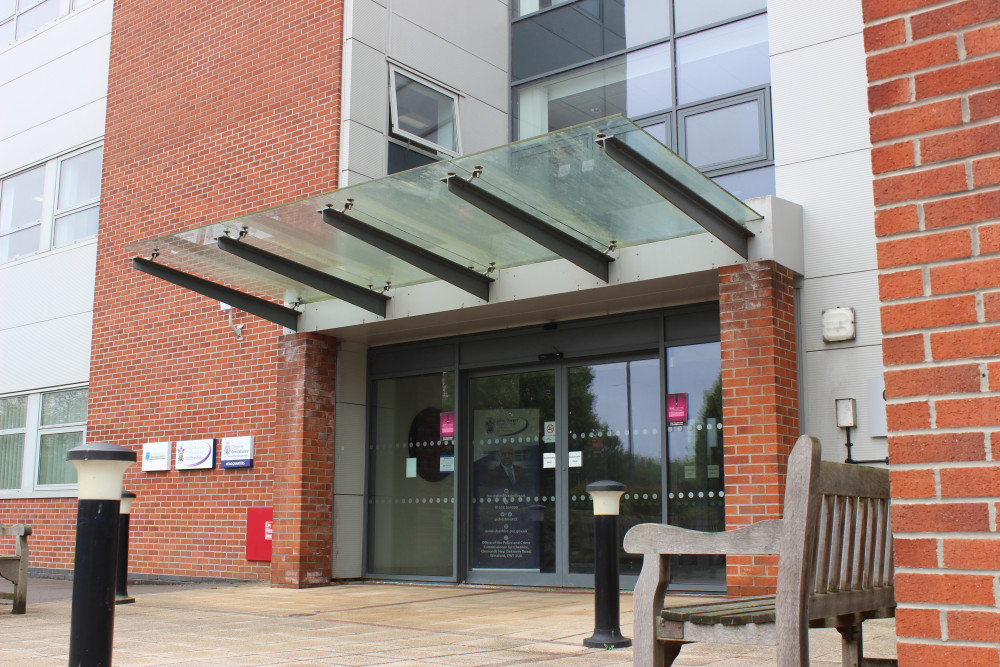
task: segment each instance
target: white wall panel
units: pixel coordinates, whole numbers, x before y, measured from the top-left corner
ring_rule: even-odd
[[[842,461],[846,458],[845,431],[836,425],[834,400],[838,398],[854,398],[857,402],[857,415],[859,427],[851,430],[851,437],[856,446],[851,450],[854,459],[867,459],[884,458],[887,454],[887,438],[870,438],[868,431],[869,416],[868,393],[868,380],[883,377],[881,345],[875,345],[826,351],[807,352],[804,356],[804,389],[803,432],[819,438],[822,444],[824,459]]]
[[[857,346],[881,344],[881,329],[878,291],[877,270],[804,280],[801,289],[802,335],[805,351],[819,351]],[[855,308],[857,339],[851,342],[827,343],[822,340],[821,329],[822,310],[838,306]]]
[[[465,95],[475,97],[498,109],[505,109],[509,95],[508,78],[505,68],[500,68],[437,36],[431,32],[393,13],[390,17],[390,45],[389,56]]]
[[[92,141],[99,139],[104,133],[106,113],[106,97],[101,97],[93,102],[63,115],[14,135],[0,140],[0,174],[6,174],[19,169],[63,154]]]
[[[110,36],[105,36],[11,81],[0,89],[0,97],[4,102],[0,107],[0,126],[5,136],[12,136],[91,103],[106,96],[107,88]]]
[[[421,26],[467,52],[471,56],[484,60],[499,69],[506,70],[508,65],[508,52],[510,21],[508,5],[496,0],[479,0],[475,2],[456,2],[452,0],[394,0],[391,7],[392,11],[415,25]]]
[[[93,310],[97,239],[38,255],[26,259],[0,265],[0,330],[6,330],[45,320],[54,320]]]
[[[344,135],[348,137],[347,153],[347,163],[352,171],[358,172],[371,178],[375,178],[385,175],[386,169],[386,135],[356,122],[344,123]]]
[[[75,51],[103,36],[109,35],[111,30],[113,5],[112,0],[101,0],[81,10],[75,11],[44,28],[27,38],[0,52],[0,86],[21,77],[51,61],[66,55],[72,58],[80,58]],[[86,67],[92,65],[87,60],[80,60],[79,67]],[[0,97],[1,104],[4,98]]]
[[[836,39],[853,34],[860,34],[863,28],[860,0],[827,0],[820,2],[806,2],[802,0],[768,0],[767,5],[769,29],[770,52],[773,54],[786,52],[808,45]]]
[[[508,140],[508,130],[507,115],[504,110],[499,110],[474,98],[463,98],[460,103],[460,126],[463,152],[469,154],[506,144]]]
[[[388,20],[388,13],[384,5],[371,0],[348,0],[345,4],[345,40],[355,40],[365,44],[383,53],[387,46]]]
[[[357,41],[351,41],[349,45],[349,74],[348,91],[345,97],[345,119],[365,125],[373,130],[384,132],[388,126],[388,66],[383,53]]]
[[[867,80],[862,36],[858,34],[771,57],[772,87],[772,109],[775,163],[782,165],[870,147],[867,100]]]
[[[803,225],[806,277],[815,277],[876,269],[873,203],[869,149],[776,167],[776,196],[803,205]]]
[[[4,351],[3,362],[0,366],[0,392],[19,392],[71,383],[86,382],[89,378],[89,367],[91,340],[92,311],[79,314],[35,323],[11,329],[0,330],[0,350]]]

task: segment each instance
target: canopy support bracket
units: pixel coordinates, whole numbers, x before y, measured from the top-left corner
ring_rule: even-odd
[[[386,317],[386,302],[391,298],[386,295],[354,284],[323,272],[228,237],[222,236],[217,239],[218,248],[259,266],[311,287],[382,317]]]
[[[137,257],[132,259],[133,268],[181,287],[226,304],[297,332],[299,312],[295,310],[212,282],[146,259]]]
[[[489,285],[495,280],[471,269],[444,258],[423,248],[378,229],[331,207],[322,210],[323,221],[337,229],[425,271],[485,301],[489,301]]]
[[[605,282],[609,282],[609,265],[614,258],[525,211],[483,189],[477,185],[451,173],[445,180],[450,193],[460,198],[518,232],[574,264]]]
[[[749,257],[748,239],[754,235],[751,231],[740,225],[688,187],[657,166],[615,136],[605,136],[597,138],[597,143],[602,146],[608,156],[721,241],[745,259]]]

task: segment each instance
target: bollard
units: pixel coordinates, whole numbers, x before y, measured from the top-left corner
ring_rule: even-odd
[[[119,515],[124,470],[137,459],[135,452],[127,448],[107,443],[93,443],[79,446],[67,452],[67,458],[77,470],[78,484],[78,511],[70,624],[69,667],[106,667],[111,665],[113,637]]]
[[[131,506],[136,497],[136,493],[129,491],[122,491],[121,498],[118,537],[117,560],[117,570],[116,579],[117,585],[115,599],[115,605],[133,603],[136,599],[127,593],[129,539]]]
[[[595,543],[594,547],[595,567],[595,629],[593,635],[583,641],[585,647],[609,649],[632,646],[632,641],[620,633],[619,553],[619,532],[618,528],[619,502],[626,486],[618,482],[604,480],[588,484],[585,490],[593,496],[595,520]]]

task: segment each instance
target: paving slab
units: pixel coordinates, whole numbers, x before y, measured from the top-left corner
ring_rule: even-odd
[[[581,641],[593,632],[593,591],[374,583],[359,583],[300,590],[272,588],[266,583],[128,586],[137,603],[116,607],[114,664],[120,667],[184,666],[265,666],[278,665],[460,667],[511,665],[543,665],[547,667],[601,667],[632,664],[632,648],[609,650],[584,648]],[[28,614],[14,617],[0,600],[0,666],[65,666],[68,654],[71,583],[34,578],[29,584]],[[675,664],[684,667],[763,667],[775,664],[773,647],[698,643],[685,646]],[[865,654],[874,657],[895,657],[895,627],[892,619],[865,623]],[[840,639],[835,630],[811,630],[810,639],[812,665],[839,665]],[[632,634],[631,595],[621,595],[621,626],[626,637]]]

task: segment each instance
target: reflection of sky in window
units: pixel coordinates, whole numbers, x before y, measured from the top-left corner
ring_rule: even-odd
[[[628,448],[628,403],[629,393],[626,386],[627,371],[625,363],[629,365],[631,385],[632,413],[632,428],[639,431],[632,436],[632,451],[634,455],[659,458],[660,450],[659,371],[657,358],[637,361],[590,366],[594,376],[590,391],[595,395],[594,408],[599,422],[607,424],[612,431],[621,431],[623,447]]]
[[[720,343],[716,342],[671,348],[667,349],[667,394],[688,393],[688,424],[694,424],[704,405],[705,393],[710,390],[721,372],[721,352]],[[682,459],[688,454],[687,447],[690,437],[689,432],[685,431],[667,433],[670,441],[670,459]]]

